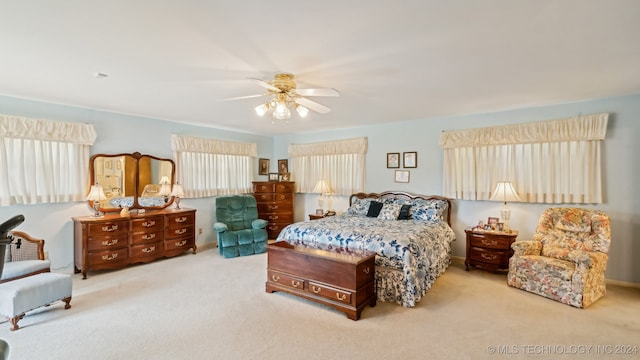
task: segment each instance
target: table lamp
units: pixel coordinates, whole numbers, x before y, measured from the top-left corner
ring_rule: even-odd
[[[320,210],[324,210],[324,202],[325,200],[324,195],[328,195],[332,193],[332,190],[327,181],[323,179],[320,179],[316,184],[313,190],[313,193],[317,193],[321,194],[318,200],[319,208]]]
[[[177,183],[173,185],[173,188],[170,195],[174,197],[174,201],[176,204],[176,209],[180,209],[180,201],[181,197],[184,197],[184,191],[183,186]]]
[[[95,211],[93,217],[100,217],[102,216],[99,210],[99,202],[107,199],[102,186],[97,184],[91,186],[89,194],[87,196],[86,200],[93,202],[93,206]]]
[[[500,212],[501,216],[501,222],[503,222],[505,230],[509,229],[508,225],[511,215],[511,211],[507,203],[509,201],[521,201],[511,182],[504,181],[502,182],[498,182],[495,189],[490,198],[491,201],[502,201],[504,205]]]

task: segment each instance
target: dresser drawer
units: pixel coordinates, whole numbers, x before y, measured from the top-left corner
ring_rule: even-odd
[[[280,182],[275,184],[275,192],[278,193],[286,193],[293,194],[294,190],[294,183],[292,182]]]
[[[160,230],[164,228],[164,217],[160,216],[155,216],[157,217],[152,217],[139,219],[135,219],[131,221],[131,232],[151,232]]]
[[[274,213],[293,213],[293,207],[292,203],[284,203],[272,202],[270,203],[258,203],[257,206],[259,214]]]
[[[146,244],[161,241],[164,239],[164,230],[161,228],[156,231],[141,232],[133,233],[131,235],[131,244]]]
[[[504,252],[487,250],[483,248],[471,247],[470,252],[470,256],[471,260],[488,263],[501,265],[500,264],[508,263],[510,253]]]
[[[512,240],[507,238],[493,237],[486,237],[482,235],[478,235],[474,234],[474,235],[470,237],[470,245],[474,247],[480,247],[490,249],[509,250]]]
[[[253,192],[256,193],[271,193],[275,192],[275,184],[273,183],[254,183],[253,186]]]
[[[97,223],[88,223],[88,231],[87,235],[90,237],[97,236],[104,236],[108,235],[112,236],[128,232],[128,220],[115,220],[113,221],[108,221]]]
[[[128,263],[128,248],[121,248],[117,249],[114,249],[110,251],[88,252],[88,260],[89,264],[97,268],[101,265],[110,265],[118,263]]]
[[[129,256],[131,261],[135,261],[141,259],[154,259],[162,256],[164,248],[162,242],[156,242],[149,244],[135,245],[131,246]]]
[[[180,250],[184,249],[185,250],[190,248],[194,246],[193,242],[194,242],[192,235],[188,237],[176,238],[165,240],[164,247],[165,245],[165,251]]]
[[[182,226],[187,225],[193,225],[195,222],[195,214],[193,213],[181,213],[177,214],[166,215],[167,222],[166,226],[171,227],[178,225]]]
[[[124,247],[128,246],[128,233],[120,233],[113,236],[93,237],[87,240],[87,247],[88,251],[109,251],[113,249]]]

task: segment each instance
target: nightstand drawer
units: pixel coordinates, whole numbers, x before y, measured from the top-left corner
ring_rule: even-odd
[[[509,256],[510,254],[506,252],[502,252],[487,250],[482,248],[472,247],[470,255],[471,260],[476,261],[499,265],[506,263],[508,264]]]
[[[470,245],[474,247],[479,247],[491,249],[508,250],[512,241],[510,239],[497,237],[487,237],[480,235],[474,235],[470,237]]]

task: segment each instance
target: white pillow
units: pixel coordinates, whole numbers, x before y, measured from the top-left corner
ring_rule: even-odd
[[[403,206],[399,204],[384,204],[378,216],[379,219],[390,220],[397,220],[398,216],[399,216],[400,210]]]

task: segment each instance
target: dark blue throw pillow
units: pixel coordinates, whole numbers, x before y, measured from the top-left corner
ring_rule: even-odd
[[[407,220],[411,218],[411,205],[402,205],[400,212],[398,216],[398,220]]]
[[[371,201],[369,207],[366,217],[378,217],[379,214],[383,206],[383,202]]]

